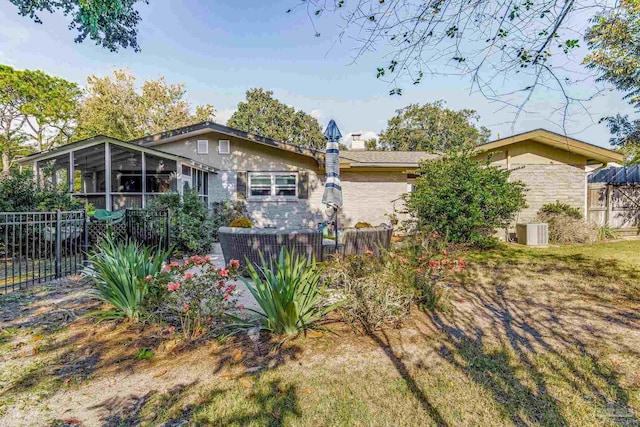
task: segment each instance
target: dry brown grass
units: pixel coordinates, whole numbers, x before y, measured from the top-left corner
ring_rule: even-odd
[[[356,426],[473,426],[570,425],[640,425],[640,241],[531,250],[518,247],[468,254],[470,268],[451,285],[452,311],[434,318],[414,310],[401,329],[384,330],[367,336],[354,336],[346,325],[333,324],[333,333],[316,334],[283,343],[265,341],[257,348],[244,339],[226,342],[207,341],[184,347],[161,329],[109,324],[96,325],[84,318],[61,320],[59,327],[41,331],[34,322],[17,329],[3,321],[0,397],[4,425],[41,425],[77,421],[85,425],[168,425],[275,426],[351,425]],[[44,295],[11,307],[23,316],[44,312],[51,299]],[[58,294],[56,309],[92,303],[74,292],[67,302]],[[151,360],[139,360],[134,356],[141,346],[151,348],[155,355]]]

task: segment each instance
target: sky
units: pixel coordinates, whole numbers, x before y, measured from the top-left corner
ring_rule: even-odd
[[[106,75],[117,69],[128,67],[140,81],[165,76],[169,82],[184,82],[186,97],[193,105],[210,103],[217,109],[216,122],[225,123],[250,87],[261,87],[273,91],[276,98],[316,117],[324,127],[330,119],[335,119],[343,134],[377,132],[383,129],[396,110],[411,103],[425,103],[444,99],[452,109],[472,108],[481,116],[479,124],[490,128],[493,139],[538,128],[544,128],[607,147],[610,132],[597,120],[607,114],[633,112],[618,92],[607,90],[586,104],[584,109],[572,111],[563,129],[557,107],[561,99],[558,91],[539,91],[516,120],[515,111],[470,91],[470,81],[458,76],[427,77],[417,86],[406,83],[403,96],[389,96],[390,86],[375,77],[383,52],[370,52],[353,62],[354,42],[338,38],[339,16],[323,16],[315,28],[302,10],[285,11],[299,4],[298,0],[238,0],[230,1],[184,0],[151,0],[149,5],[138,5],[142,18],[139,30],[140,53],[124,50],[114,53],[97,46],[90,39],[79,45],[73,42],[76,33],[67,29],[68,19],[59,14],[41,13],[44,24],[37,24],[17,14],[15,7],[9,1],[0,2],[0,62],[21,69],[38,69],[84,85],[88,75]],[[572,89],[588,95],[594,84],[588,79]],[[521,82],[513,80],[502,83],[506,89]]]

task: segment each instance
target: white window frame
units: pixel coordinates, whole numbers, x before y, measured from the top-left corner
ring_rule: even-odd
[[[209,154],[209,141],[207,140],[197,140],[197,154],[200,155],[205,155]],[[201,144],[204,143],[204,149],[201,149]]]
[[[226,154],[230,154],[230,141],[228,140],[219,140],[218,143],[218,153],[226,155]]]
[[[255,201],[289,201],[298,199],[298,172],[272,172],[266,171],[264,172],[256,171],[248,173],[247,192],[247,199]],[[271,181],[270,186],[270,195],[266,196],[252,196],[252,179],[257,176],[270,176]],[[295,184],[286,185],[294,190],[295,194],[287,196],[276,195],[277,190],[276,179],[279,176],[293,176],[295,179]]]

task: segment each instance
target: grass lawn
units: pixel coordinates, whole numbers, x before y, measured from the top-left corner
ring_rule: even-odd
[[[83,314],[96,306],[77,282],[17,297],[12,294],[0,299],[0,408],[1,425],[94,425],[117,426],[142,425],[286,426],[530,426],[640,426],[640,240],[540,249],[511,246],[496,251],[467,253],[470,265],[450,287],[451,309],[434,316],[415,311],[401,329],[384,330],[369,336],[356,336],[344,325],[335,322],[332,333],[318,333],[283,343],[263,342],[257,347],[245,340],[184,345],[162,328],[108,323],[96,325]],[[144,361],[135,356],[145,346],[155,355]]]

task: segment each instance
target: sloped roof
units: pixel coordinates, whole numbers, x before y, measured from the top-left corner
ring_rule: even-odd
[[[396,166],[417,167],[419,162],[426,159],[433,159],[438,157],[438,155],[419,151],[341,151],[340,154],[341,159],[350,160],[350,167],[392,167]]]
[[[536,129],[479,145],[475,148],[476,152],[483,152],[506,146],[523,141],[530,140],[568,151],[586,157],[588,161],[592,161],[602,163],[609,163],[613,162],[620,163],[624,162],[624,157],[621,153],[563,135],[543,129]]]

